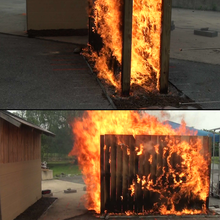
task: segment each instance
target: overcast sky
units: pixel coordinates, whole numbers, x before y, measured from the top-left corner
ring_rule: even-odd
[[[188,111],[190,110],[184,111],[175,111],[171,110],[173,111],[163,111],[163,113],[160,112],[162,111],[145,111],[148,112],[150,114],[156,115],[160,120],[162,119],[166,120],[165,119],[178,123],[180,123],[182,119],[184,119],[187,125],[187,126],[196,128],[197,129],[210,129],[219,128],[220,126],[220,111],[206,111],[202,110],[196,111]]]

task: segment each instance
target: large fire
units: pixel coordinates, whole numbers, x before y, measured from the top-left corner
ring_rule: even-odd
[[[133,0],[132,38],[131,72],[131,85],[136,84],[141,86],[150,92],[155,89],[159,89],[160,65],[160,53],[161,31],[162,0]],[[123,0],[96,0],[93,5],[95,25],[95,30],[101,37],[104,45],[99,53],[93,52],[90,58],[92,58],[95,62],[95,69],[97,69],[99,77],[105,79],[107,83],[114,85],[118,90],[120,87],[121,73],[115,74],[113,70],[108,65],[112,55],[121,66],[122,60],[122,22]]]
[[[74,137],[74,145],[72,150],[69,155],[77,155],[80,168],[84,177],[85,184],[87,185],[87,193],[86,197],[87,201],[86,206],[89,210],[94,210],[98,213],[100,213],[100,135],[109,134],[122,135],[133,135],[134,137],[138,135],[170,135],[196,135],[187,129],[184,121],[182,122],[181,127],[177,130],[175,130],[168,124],[160,122],[155,116],[152,116],[144,112],[132,111],[88,111],[84,113],[83,117],[75,120],[72,125]],[[193,194],[203,201],[205,202],[209,192],[209,184],[208,165],[209,161],[203,157],[200,153],[202,147],[200,139],[194,143],[190,144],[186,142],[176,142],[171,140],[167,142],[170,149],[170,154],[168,157],[167,162],[169,169],[169,174],[174,178],[174,187],[176,188],[180,187],[179,193],[189,194]],[[164,204],[160,209],[160,214],[174,214],[178,215],[183,214],[191,214],[206,213],[206,207],[204,203],[202,210],[191,210],[185,209],[181,211],[175,209],[173,201],[177,199],[179,194],[175,193],[166,200],[169,204]],[[141,184],[143,188],[152,191],[157,189],[152,181],[147,177],[139,177],[137,174],[136,184]],[[176,178],[177,174],[170,164],[169,160],[173,153],[175,153],[180,157],[182,162],[178,165],[183,168]],[[135,148],[137,155],[141,155],[145,153],[149,146],[142,143]],[[131,184],[129,190],[131,191],[131,195],[135,194],[134,185]],[[182,178],[186,178],[184,184],[179,180]],[[158,145],[154,146],[156,153],[158,150]],[[152,164],[152,156],[147,160]],[[168,190],[165,187],[162,191]],[[158,179],[158,184],[161,182]]]

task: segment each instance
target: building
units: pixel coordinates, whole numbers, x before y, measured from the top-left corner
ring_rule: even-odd
[[[72,35],[88,35],[88,17],[87,12],[88,4],[88,0],[64,0],[66,1],[60,0],[26,0],[27,25],[27,31],[29,36],[58,36],[65,35],[63,36]]]
[[[52,136],[56,136],[51,132],[46,130],[32,124],[6,111],[0,111],[0,220],[11,220],[15,218],[38,200],[42,197],[41,189],[41,134]]]

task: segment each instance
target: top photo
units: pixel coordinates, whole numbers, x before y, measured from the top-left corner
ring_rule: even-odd
[[[181,110],[220,109],[220,35],[220,0],[214,0],[59,0],[0,0],[0,109],[26,109],[45,109],[106,110],[110,109],[151,110]]]

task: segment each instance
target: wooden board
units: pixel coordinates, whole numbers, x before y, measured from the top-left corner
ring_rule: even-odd
[[[126,96],[128,96],[130,91],[130,87],[131,69],[131,58],[132,38],[132,24],[133,4],[133,0],[124,0],[123,21],[123,34],[122,57],[122,69],[121,80],[122,94]]]
[[[115,211],[117,212],[122,212],[122,196],[121,198],[122,194],[122,178],[123,162],[123,151],[121,147],[117,143],[117,146],[116,151],[117,149],[116,158],[116,208],[118,208],[119,209]]]
[[[3,126],[4,122],[3,119],[0,118],[0,163],[3,163],[4,161],[4,150],[3,145],[4,147],[3,136]]]
[[[2,140],[3,146],[3,156],[4,154],[3,158],[4,157],[3,159],[3,163],[9,163],[9,123],[6,121],[4,121],[3,124],[3,142]]]
[[[169,68],[170,48],[171,23],[172,4],[172,0],[163,0],[162,3],[162,31],[161,38],[160,65],[160,72],[159,87],[160,93],[166,93],[168,92],[168,88]]]
[[[104,194],[104,190],[101,189],[104,189],[105,185],[105,171],[104,156],[100,156],[100,178],[101,194],[100,198],[101,202],[100,201],[101,208],[100,206],[101,213],[104,213],[105,209],[105,203],[106,203]],[[100,138],[100,155],[104,155],[104,135],[101,135]]]

